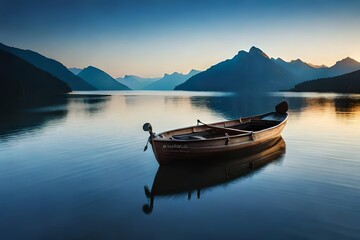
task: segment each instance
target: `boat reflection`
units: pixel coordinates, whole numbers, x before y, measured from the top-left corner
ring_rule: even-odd
[[[245,155],[238,156],[234,155],[223,161],[219,161],[219,159],[209,159],[206,165],[202,164],[171,165],[159,166],[158,170],[154,179],[151,191],[147,185],[144,188],[148,203],[143,206],[144,213],[149,214],[151,213],[154,207],[154,201],[156,197],[167,197],[182,194],[187,194],[189,199],[191,198],[192,192],[196,191],[197,197],[200,199],[201,191],[211,187],[227,183],[236,179],[254,174],[258,170],[271,162],[279,161],[285,152],[286,146],[285,142],[282,137],[280,137],[270,141],[255,152],[252,151]]]

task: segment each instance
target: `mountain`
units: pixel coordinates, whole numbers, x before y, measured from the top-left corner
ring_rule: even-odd
[[[284,61],[283,59],[279,58],[276,59],[272,58],[272,62],[273,61],[285,69],[297,76],[302,80],[307,80],[316,78],[322,76],[324,68],[319,67],[317,68],[313,67],[299,59],[288,62]]]
[[[332,77],[344,74],[355,71],[360,69],[360,63],[348,57],[339,61],[334,65],[330,67],[323,66],[318,66],[310,64],[304,62],[299,59],[288,62],[285,61],[280,58],[274,59],[272,58],[273,61],[287,70],[297,76],[302,80],[306,80]]]
[[[69,71],[76,75],[77,75],[84,69],[78,68],[68,68]]]
[[[327,66],[323,64],[322,65],[318,65],[310,63],[305,63],[314,68],[327,68]]]
[[[82,70],[78,75],[78,76],[86,81],[90,84],[94,86],[98,90],[130,90],[128,87],[120,83],[103,71],[97,68],[90,66]]]
[[[266,54],[256,47],[252,47],[249,52],[241,51],[233,58],[222,62],[211,67],[205,71],[198,74],[192,77],[184,83],[177,86],[174,90],[216,91],[258,91],[275,90],[288,89],[299,81],[298,77],[283,68],[271,60]]]
[[[124,78],[116,78],[117,81],[125,85],[134,90],[141,90],[145,88],[148,85],[162,78],[144,78],[132,75],[125,75]]]
[[[360,70],[358,70],[353,72],[335,77],[319,79],[315,80],[307,81],[296,85],[291,91],[300,92],[325,92],[348,93],[360,93]]]
[[[36,67],[51,74],[64,82],[73,90],[79,91],[84,90],[95,90],[94,86],[91,85],[86,82],[72,73],[63,65],[59,62],[41,55],[38,53],[28,50],[24,50],[16,48],[10,47],[0,43],[0,49],[4,50],[17,56],[30,63]]]
[[[165,74],[164,77],[157,81],[145,87],[144,89],[149,90],[172,90],[178,85],[183,83],[190,78],[199,73],[201,72],[197,70],[192,69],[188,74],[184,74],[175,72],[171,74]]]
[[[336,62],[335,65],[334,65],[328,69],[328,73],[327,77],[331,77],[341,75],[347,73],[354,72],[352,71],[360,70],[360,63],[353,59],[349,57],[346,58]]]
[[[38,98],[67,93],[71,91],[70,87],[59,79],[48,73],[36,67],[22,59],[6,51],[0,49],[0,105],[3,105],[7,107],[17,106],[25,102]]]

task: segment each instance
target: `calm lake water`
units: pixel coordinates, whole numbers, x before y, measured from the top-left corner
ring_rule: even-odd
[[[113,96],[83,96],[73,95],[50,106],[43,106],[12,114],[2,114],[0,118],[0,239],[241,239],[360,239],[360,95],[272,93],[261,95],[236,95],[217,93],[176,92],[102,92]],[[208,123],[271,111],[283,97],[290,103],[289,120],[275,154],[270,154],[267,162],[255,169],[238,172],[228,179],[212,179],[216,174],[225,172],[221,166],[217,169],[176,169],[159,168],[151,149],[143,153],[148,135],[141,129],[144,122],[151,122],[155,132],[196,124],[197,118]],[[145,196],[144,186],[148,186],[150,192],[154,185],[160,193],[152,201]]]

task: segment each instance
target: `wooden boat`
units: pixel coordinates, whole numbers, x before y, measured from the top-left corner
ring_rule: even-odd
[[[197,125],[168,131],[156,134],[153,131],[150,123],[144,123],[143,130],[149,132],[150,136],[148,140],[151,143],[154,154],[159,164],[164,165],[172,163],[182,163],[192,161],[203,161],[215,157],[225,157],[242,152],[258,151],[258,147],[275,138],[279,137],[287,122],[288,116],[287,112],[288,108],[287,102],[283,101],[275,107],[276,111],[255,116],[247,117],[226,121],[209,124],[202,123],[199,119]],[[148,148],[146,144],[144,151]]]
[[[232,158],[214,158],[208,159],[207,164],[188,164],[159,166],[152,185],[151,190],[148,186],[144,186],[145,194],[149,202],[143,206],[143,211],[147,214],[151,213],[154,207],[155,198],[184,197],[190,199],[195,192],[197,199],[208,190],[216,186],[225,185],[228,183],[241,178],[252,176],[265,166],[271,162],[280,161],[286,150],[286,145],[282,137],[278,137],[269,141],[256,152],[252,154],[242,152],[241,154]]]

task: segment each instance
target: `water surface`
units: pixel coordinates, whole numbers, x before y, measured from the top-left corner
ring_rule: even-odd
[[[73,95],[57,103],[1,115],[0,120],[0,239],[201,239],[359,239],[360,233],[360,123],[360,95],[272,93],[263,95],[183,92],[130,92],[99,92],[110,96],[83,96]],[[155,132],[196,124],[197,118],[208,123],[271,111],[283,97],[290,103],[289,121],[282,135],[284,143],[279,153],[271,156],[268,161],[252,171],[244,171],[225,181],[216,180],[210,184],[205,170],[204,182],[198,182],[178,171],[160,169],[151,150],[142,152],[148,136],[142,129],[142,123],[151,122]],[[155,197],[151,213],[145,213],[142,208],[151,202],[145,195],[144,185],[150,190],[154,184],[166,185],[169,181],[155,180],[159,170],[162,174],[173,176],[172,190]],[[181,184],[189,179],[185,188]]]

